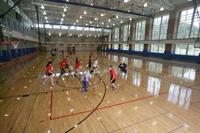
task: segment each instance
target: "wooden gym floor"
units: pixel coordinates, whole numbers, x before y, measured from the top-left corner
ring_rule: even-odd
[[[197,64],[193,64],[180,62],[155,59],[143,57],[120,55],[122,54],[94,53],[93,58],[98,56],[100,66],[101,74],[93,78],[91,86],[88,93],[80,93],[81,82],[76,78],[67,77],[63,80],[55,78],[56,84],[52,90],[49,82],[44,86],[42,78],[47,60],[51,56],[44,54],[39,54],[33,58],[16,65],[0,68],[0,133],[63,133],[68,131],[75,133],[166,133],[170,132],[179,133],[199,133],[200,129],[200,68]],[[128,80],[122,80],[119,75],[116,83],[120,89],[114,94],[109,83],[108,65],[111,64],[116,68],[120,61],[128,63]],[[89,52],[76,53],[82,60],[83,72],[87,65]],[[59,55],[54,62],[55,73],[60,73],[57,64],[60,59]],[[75,56],[70,58],[73,65],[74,64]]]

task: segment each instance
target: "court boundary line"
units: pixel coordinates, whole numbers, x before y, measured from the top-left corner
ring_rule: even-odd
[[[50,103],[50,108],[49,110],[51,115],[50,116],[50,120],[54,120],[58,119],[65,118],[69,117],[83,114],[88,113],[94,110],[92,109],[86,110],[74,113],[67,114],[58,116],[53,116],[52,107],[53,109],[53,89],[51,90]],[[156,96],[153,95],[149,95],[141,98],[130,100],[128,100],[123,102],[115,103],[117,104],[108,105],[101,107],[100,107],[95,110],[101,110],[114,107],[130,103],[132,103],[148,99]],[[162,92],[157,95],[159,96],[164,95],[168,93],[168,91],[164,92]]]

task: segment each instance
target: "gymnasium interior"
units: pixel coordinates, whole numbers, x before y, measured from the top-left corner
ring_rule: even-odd
[[[200,0],[0,0],[0,133],[200,133]]]

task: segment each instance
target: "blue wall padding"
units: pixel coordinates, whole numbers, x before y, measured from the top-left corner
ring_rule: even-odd
[[[171,60],[175,60],[189,62],[196,63],[200,63],[200,56],[196,56],[182,55],[177,55],[173,53],[168,52],[164,53],[154,53],[145,51],[141,52],[137,51],[133,51],[129,50],[130,51],[120,50],[115,50],[111,49],[109,50],[103,50],[101,51],[108,52],[114,52],[127,54],[132,55],[136,55],[148,57],[161,58]]]
[[[11,59],[19,57],[30,54],[37,51],[39,49],[35,47],[33,48],[29,48],[17,49],[13,49],[11,50],[11,54],[10,56],[9,51],[5,50],[2,50],[0,56],[0,62],[3,62],[11,60]]]

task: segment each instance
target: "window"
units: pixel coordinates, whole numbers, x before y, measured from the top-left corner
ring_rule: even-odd
[[[191,26],[193,13],[194,9],[192,7],[191,9],[183,10],[181,13],[179,23],[177,38],[189,38],[190,28]]]
[[[123,30],[123,41],[128,41],[129,39],[130,30],[130,26],[128,25],[124,25]]]
[[[117,26],[114,30],[114,40],[115,42],[119,41],[119,28]]]
[[[134,50],[137,51],[143,51],[144,47],[144,44],[135,44]]]
[[[157,17],[154,19],[153,30],[152,39],[155,40],[159,40],[166,39],[167,35],[167,31],[169,18],[169,15],[163,15],[165,16]]]
[[[113,44],[113,49],[118,50],[119,48],[119,44]]]
[[[151,52],[158,53],[164,53],[165,48],[165,44],[151,44]]]
[[[198,17],[198,12],[200,16],[200,7],[199,6],[195,12],[195,14],[192,27],[191,32],[191,38],[196,38],[200,37],[200,29],[199,31],[200,27],[200,17],[199,15]]]
[[[195,48],[195,44],[176,44],[175,53],[175,54],[182,55],[188,55],[195,56],[199,56],[200,50],[200,48]]]
[[[123,40],[124,42],[128,42],[129,41],[130,27],[129,25],[124,25],[123,30]],[[122,49],[125,50],[129,50],[129,45],[127,44],[123,44]]]
[[[136,25],[136,33],[135,40],[144,40],[145,38],[145,29],[146,21],[145,20],[143,21],[137,22]]]
[[[121,49],[125,50],[129,50],[129,44],[123,44],[123,48]]]
[[[199,29],[200,25],[198,15],[199,10],[200,12],[200,7],[195,8],[197,9],[192,8],[181,11],[181,13],[180,17],[178,30],[177,34],[177,38],[197,38],[199,36],[200,38]]]

